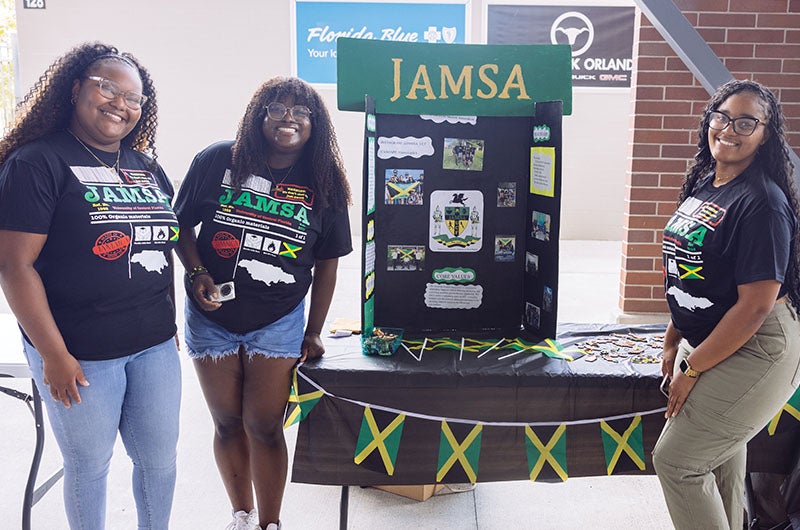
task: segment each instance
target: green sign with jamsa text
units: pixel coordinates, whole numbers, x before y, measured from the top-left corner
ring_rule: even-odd
[[[571,115],[571,48],[567,45],[482,45],[411,43],[345,38],[338,38],[337,71],[338,105],[339,110],[364,111],[364,98],[366,94],[374,98],[376,112],[388,114],[411,114],[497,116],[533,116],[535,101],[563,101],[563,114]]]

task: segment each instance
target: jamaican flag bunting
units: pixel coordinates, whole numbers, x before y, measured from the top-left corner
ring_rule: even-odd
[[[541,352],[551,358],[559,359],[569,361],[573,361],[583,356],[585,352],[577,348],[573,347],[566,348],[557,342],[551,339],[545,339],[544,341],[530,348],[531,350]]]
[[[566,425],[562,424],[557,427],[538,427],[540,438],[529,425],[525,426],[527,460],[530,480],[535,481],[551,482],[558,478],[562,481],[566,481],[568,477],[567,470],[566,447]]]
[[[292,381],[284,425],[285,429],[296,423],[303,421],[323,395],[323,390],[316,390],[303,378],[299,384],[296,367],[293,371]]]
[[[389,413],[378,411],[378,422],[371,408],[368,405],[365,409],[355,451],[354,461],[358,466],[367,459],[369,468],[376,468],[374,460],[379,456],[380,471],[384,471],[390,476],[394,474],[396,460],[403,429],[405,414],[396,415]],[[386,427],[378,427],[379,422]]]
[[[447,476],[447,482],[452,483],[477,482],[478,468],[481,444],[482,425],[462,424],[456,423],[451,426],[444,419],[441,424],[441,433],[436,482],[442,482]],[[456,462],[461,465],[456,467]]]
[[[778,412],[769,423],[767,427],[767,430],[770,436],[775,435],[784,412],[793,417],[800,422],[800,387],[798,389],[785,405]]]
[[[645,467],[641,415],[636,415],[630,422],[626,419],[606,422],[601,420],[600,424],[607,471],[608,476],[618,471],[620,473],[636,469],[644,471]]]

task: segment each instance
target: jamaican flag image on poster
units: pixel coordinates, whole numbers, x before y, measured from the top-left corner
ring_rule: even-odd
[[[429,246],[432,252],[478,252],[482,247],[483,232],[482,228],[483,210],[483,193],[476,190],[438,190],[431,193],[430,203]]]
[[[640,415],[636,415],[635,417],[611,421],[601,421],[600,426],[605,457],[607,474],[622,473],[636,470],[645,471],[645,460],[642,430],[642,419]]]
[[[356,445],[354,459],[355,464],[363,466],[374,471],[385,473],[390,476],[394,474],[396,461],[402,435],[405,418],[405,414],[396,414],[365,407],[364,414]]]

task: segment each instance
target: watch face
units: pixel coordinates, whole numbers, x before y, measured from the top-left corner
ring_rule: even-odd
[[[695,370],[691,368],[687,360],[683,358],[679,366],[681,371],[686,375],[690,377],[694,378],[698,377],[699,373]]]

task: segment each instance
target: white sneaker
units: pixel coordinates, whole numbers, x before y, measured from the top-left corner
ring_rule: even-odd
[[[225,530],[260,530],[259,521],[256,509],[252,509],[249,513],[242,510],[233,513],[233,519],[229,525],[227,526]]]
[[[282,525],[279,521],[278,523],[269,523],[264,530],[280,530],[282,529]]]

